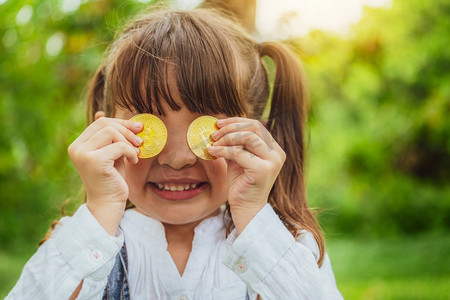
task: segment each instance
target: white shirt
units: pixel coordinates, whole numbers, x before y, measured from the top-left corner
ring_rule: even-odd
[[[126,210],[117,237],[109,236],[83,204],[72,217],[64,217],[49,240],[44,243],[26,264],[19,280],[6,299],[68,299],[80,282],[84,279],[82,289],[77,299],[101,299],[116,256],[125,241],[128,255],[128,275],[131,299],[241,299],[245,299],[248,291],[251,300],[259,295],[264,299],[343,299],[337,288],[328,255],[327,254],[320,269],[316,263],[319,253],[318,247],[312,235],[305,230],[296,241],[276,215],[271,206],[267,204],[251,221],[238,237],[235,230],[226,239],[223,213],[202,221],[196,228],[191,252],[184,273],[180,275],[168,251],[163,225],[158,221],[139,213],[132,209]]]

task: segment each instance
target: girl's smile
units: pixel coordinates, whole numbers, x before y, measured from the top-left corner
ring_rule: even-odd
[[[165,182],[149,182],[152,186],[155,193],[160,197],[164,199],[171,200],[186,200],[194,197],[201,193],[208,186],[208,182],[200,182],[195,180],[187,179],[183,179],[175,180],[177,181],[172,180]]]

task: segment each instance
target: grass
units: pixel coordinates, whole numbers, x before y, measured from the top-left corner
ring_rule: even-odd
[[[384,299],[412,300],[417,299],[428,300],[450,299],[450,233],[443,234],[431,234],[408,237],[393,237],[382,239],[358,239],[346,237],[329,237],[327,247],[332,263],[338,286],[345,299],[349,300],[356,299],[373,300]],[[31,255],[30,253],[12,253],[0,251],[0,299],[4,299],[19,277],[24,264]]]
[[[329,239],[328,250],[332,263],[338,286],[345,299],[363,299],[367,300],[378,299],[450,299],[450,234],[431,234],[408,237],[395,237],[374,240],[354,239],[349,238]]]

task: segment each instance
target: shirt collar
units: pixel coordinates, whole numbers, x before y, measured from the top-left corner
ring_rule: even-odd
[[[126,210],[121,221],[121,227],[127,235],[146,236],[150,236],[154,238],[158,241],[167,244],[165,234],[164,226],[160,221],[145,215],[139,212],[136,209],[132,208]],[[210,240],[213,241],[212,236],[217,236],[221,231],[225,229],[224,210],[222,207],[217,215],[205,219],[196,226],[194,230],[195,234],[194,239],[197,242]]]

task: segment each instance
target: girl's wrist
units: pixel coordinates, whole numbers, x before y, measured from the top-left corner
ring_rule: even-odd
[[[232,216],[233,223],[238,233],[239,234],[244,231],[245,228],[261,209],[264,207],[265,203],[261,204],[247,207],[243,208],[243,207],[236,208],[230,207],[231,216]]]
[[[121,220],[125,209],[125,205],[123,205],[123,208],[118,205],[106,205],[104,204],[98,205],[95,203],[87,201],[87,205],[88,209],[97,221],[110,236],[115,236]]]

